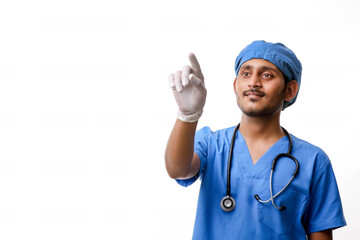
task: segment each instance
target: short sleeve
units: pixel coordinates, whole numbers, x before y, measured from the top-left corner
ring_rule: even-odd
[[[199,156],[200,160],[200,169],[198,174],[193,177],[189,179],[176,179],[177,183],[185,187],[189,186],[195,182],[198,178],[202,179],[202,176],[204,172],[207,160],[208,153],[209,139],[212,132],[211,131],[209,127],[204,127],[196,132],[194,142],[194,152]]]
[[[338,188],[333,170],[329,159],[326,159],[326,164],[318,173],[314,178],[310,191],[310,198],[308,206],[303,219],[303,223],[307,234],[324,230],[329,229],[333,229],[341,227],[346,225],[346,223],[343,212],[342,205]],[[325,154],[324,158],[328,158]]]

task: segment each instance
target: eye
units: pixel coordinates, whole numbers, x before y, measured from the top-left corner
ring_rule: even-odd
[[[269,79],[273,77],[270,73],[265,73],[264,72],[263,77]]]
[[[246,77],[250,76],[250,73],[248,72],[244,72],[243,71],[242,76]]]

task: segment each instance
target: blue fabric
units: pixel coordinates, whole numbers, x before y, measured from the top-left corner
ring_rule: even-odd
[[[254,166],[252,162],[245,140],[239,131],[237,132],[232,163],[231,182],[231,194],[236,202],[236,208],[231,212],[224,212],[220,206],[220,201],[226,194],[227,165],[230,145],[234,127],[212,132],[207,126],[197,132],[195,138],[195,152],[199,155],[201,162],[201,169],[199,175],[201,182],[195,223],[193,235],[193,239],[276,239],[291,240],[306,239],[306,234],[332,228],[337,228],[346,225],[336,181],[329,158],[321,149],[304,141],[292,136],[293,144],[292,154],[299,160],[299,172],[287,189],[274,200],[278,206],[286,205],[286,210],[279,211],[269,202],[264,204],[257,202],[253,195],[258,194],[262,200],[270,199],[269,179],[272,160],[278,153],[287,152],[288,140],[286,135],[273,145],[258,161]],[[276,166],[273,177],[273,189],[274,195],[287,184],[294,170],[295,165],[291,159],[280,158]],[[190,186],[198,177],[185,180],[176,180],[181,186]]]
[[[266,42],[262,40],[258,41],[254,41],[240,52],[235,61],[235,72],[237,77],[240,68],[243,63],[252,59],[263,59],[269,61],[280,69],[284,76],[288,81],[293,80],[297,80],[300,90],[301,79],[302,67],[301,63],[296,56],[291,50],[281,43],[276,43]],[[285,104],[284,107],[285,108],[291,105],[296,101],[297,94],[293,99]]]

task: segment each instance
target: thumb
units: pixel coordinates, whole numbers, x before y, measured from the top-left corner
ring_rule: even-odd
[[[197,77],[193,74],[192,73],[189,77],[189,79],[191,83],[198,91],[202,93],[206,93],[206,90],[204,82],[199,78]]]

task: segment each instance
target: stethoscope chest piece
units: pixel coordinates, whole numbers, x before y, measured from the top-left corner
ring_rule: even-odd
[[[230,196],[225,196],[221,201],[220,203],[221,207],[224,211],[228,212],[232,211],[235,207],[236,203],[235,205],[235,200]]]

